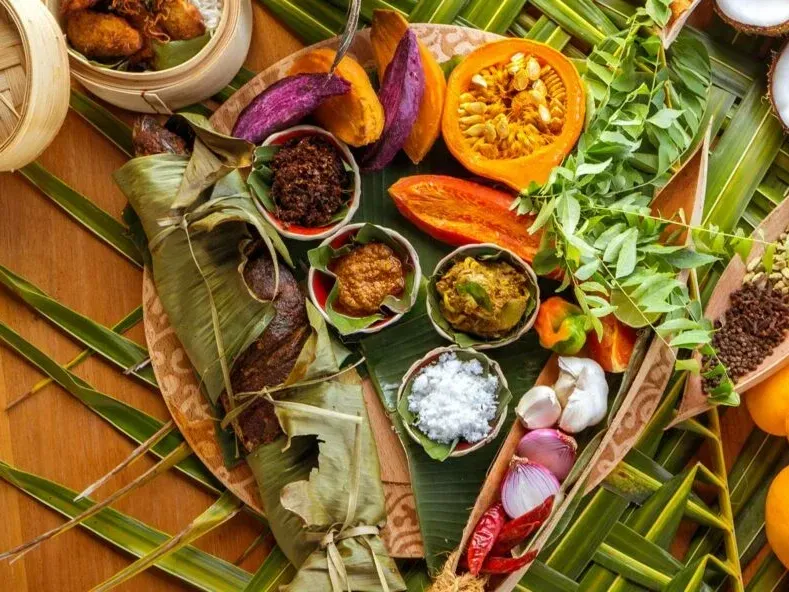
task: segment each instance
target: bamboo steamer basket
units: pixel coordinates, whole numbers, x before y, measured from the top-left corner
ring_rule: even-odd
[[[70,87],[67,48],[56,21],[42,3],[31,0],[0,0],[0,171],[13,171],[36,159],[52,141],[62,125],[68,111]]]
[[[253,22],[251,0],[225,0],[220,21],[210,41],[196,56],[179,66],[161,71],[137,72],[123,72],[97,66],[68,47],[72,75],[89,91],[110,104],[135,112],[169,114],[178,109],[204,100],[214,95],[227,85],[242,66],[248,52],[251,41]],[[63,25],[60,7],[63,0],[44,0]]]

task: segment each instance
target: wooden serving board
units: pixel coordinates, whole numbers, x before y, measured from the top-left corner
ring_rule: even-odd
[[[705,317],[713,321],[718,319],[730,308],[730,295],[740,287],[747,270],[747,266],[738,255],[730,261],[719,280],[705,310]],[[736,384],[737,393],[742,394],[778,371],[789,362],[789,335],[755,370],[742,377]],[[673,421],[672,426],[710,409],[707,395],[703,392],[701,376],[689,376],[678,414]],[[764,219],[751,236],[766,242],[775,242],[789,225],[789,200],[785,200]],[[761,243],[754,243],[748,262],[762,257],[766,246]]]
[[[146,337],[154,369],[166,403],[175,422],[195,452],[218,479],[248,505],[262,514],[257,485],[248,466],[244,462],[230,471],[225,467],[221,450],[215,436],[215,424],[211,410],[204,398],[185,352],[169,322],[158,298],[150,273],[146,270],[143,289],[143,301]],[[364,384],[365,401],[377,444],[386,499],[388,521],[382,537],[391,555],[398,558],[418,558],[424,556],[415,502],[405,452],[371,383],[367,380]],[[268,86],[286,75],[294,60],[304,53],[318,47],[335,47],[338,42],[335,38],[297,52],[268,68],[237,92],[215,112],[211,120],[217,131],[230,134],[239,114],[248,103]],[[426,45],[440,62],[469,52],[480,45],[501,38],[497,35],[461,27],[442,25],[412,25],[413,29],[422,43]],[[349,53],[365,67],[374,66],[368,28],[358,33]]]
[[[365,398],[378,449],[387,504],[388,522],[382,536],[392,556],[403,558],[423,557],[424,553],[405,451],[371,383],[364,382]],[[217,131],[230,134],[240,112],[266,87],[286,76],[293,62],[303,54],[320,47],[336,47],[338,39],[334,38],[294,53],[262,72],[238,91],[215,112],[210,120]],[[456,55],[465,55],[480,45],[502,38],[497,35],[463,27],[444,25],[417,24],[411,26],[418,38],[433,54],[440,63]],[[221,462],[221,455],[213,435],[213,424],[200,427],[195,424],[193,438],[203,450],[215,448],[206,463],[212,471],[216,467],[218,477],[235,491],[236,484],[242,488],[244,495],[240,497],[254,507],[258,507],[256,486],[247,467],[236,469],[237,474],[230,475]],[[357,34],[348,53],[365,67],[374,67],[374,61],[368,28]],[[182,431],[192,429],[176,410],[173,415]],[[203,404],[199,398],[188,403],[189,410]],[[150,350],[154,352],[154,345],[149,343]]]

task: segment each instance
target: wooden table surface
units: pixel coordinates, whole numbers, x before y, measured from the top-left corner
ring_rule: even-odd
[[[141,303],[141,272],[79,226],[18,174],[0,174],[0,263],[27,278],[67,306],[110,327]],[[29,389],[42,376],[19,358],[0,346],[0,459],[79,491],[113,468],[133,450],[134,445],[60,388],[52,385],[8,412],[2,411],[8,402]],[[14,564],[0,563],[0,591],[80,592],[92,588],[129,564],[131,559],[81,529],[74,529],[34,550]],[[125,162],[125,156],[74,113],[70,113],[61,132],[39,162],[114,216],[119,216],[126,200],[112,182],[111,173]],[[177,533],[212,503],[214,497],[173,472],[168,472],[113,506],[167,533]],[[0,551],[18,545],[62,523],[63,518],[0,481]],[[56,360],[64,364],[83,348],[0,288],[0,319]],[[99,389],[165,421],[168,417],[164,403],[155,392],[130,379],[94,356],[76,369],[77,374]],[[246,66],[257,72],[301,47],[301,43],[258,3],[253,1],[255,29]],[[261,531],[260,523],[243,513],[197,542],[199,548],[234,562]],[[190,588],[153,568],[116,589],[128,591],[186,590]],[[744,408],[731,413],[724,423],[730,459],[734,457],[752,425]],[[134,479],[154,463],[147,457],[120,474],[95,496],[100,499]],[[264,544],[240,565],[254,572],[267,550]],[[141,325],[127,335],[141,343],[145,342]]]
[[[141,304],[141,272],[78,225],[18,174],[0,174],[0,264],[23,276],[67,306],[109,327]],[[135,448],[133,444],[60,388],[52,385],[8,412],[2,411],[8,402],[29,389],[42,375],[6,349],[0,346],[0,459],[20,469],[30,471],[79,491],[116,466]],[[131,559],[81,529],[73,529],[36,549],[14,564],[0,563],[0,590],[7,592],[80,592],[89,590],[129,564]],[[43,166],[116,217],[120,215],[126,201],[110,177],[126,160],[125,156],[74,113],[69,113],[64,127],[40,160]],[[113,507],[166,532],[176,534],[212,503],[214,497],[172,471],[139,489]],[[0,481],[0,551],[15,546],[62,523],[63,518]],[[66,363],[83,348],[0,287],[0,319],[60,363]],[[97,388],[165,421],[169,417],[159,395],[94,356],[76,369],[76,373]],[[257,72],[301,47],[301,43],[258,3],[253,1],[255,25],[252,46],[245,66]],[[234,562],[261,531],[260,523],[243,513],[196,543],[199,548]],[[117,590],[154,592],[192,589],[152,568]],[[134,479],[154,463],[145,458],[123,472],[95,496],[100,499]],[[266,550],[262,547],[240,565],[254,572]],[[141,325],[127,335],[144,344]]]

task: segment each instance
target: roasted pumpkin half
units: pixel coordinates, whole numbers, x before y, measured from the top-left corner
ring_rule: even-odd
[[[470,53],[453,71],[448,82],[447,96],[442,122],[443,137],[451,153],[471,172],[506,184],[517,190],[526,189],[532,182],[545,183],[552,169],[561,163],[574,146],[583,128],[585,113],[585,95],[582,81],[574,65],[560,52],[540,42],[513,39],[489,43]]]
[[[384,129],[385,117],[383,108],[364,68],[355,60],[349,56],[344,56],[334,72],[350,84],[350,91],[345,94],[327,99],[314,112],[315,119],[328,131],[347,144],[358,147],[372,143],[380,137]],[[333,49],[323,48],[307,52],[296,59],[290,68],[289,75],[307,73],[328,73],[337,53]]]

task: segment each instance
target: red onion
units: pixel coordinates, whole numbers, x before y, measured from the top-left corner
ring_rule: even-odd
[[[560,490],[559,482],[551,471],[542,465],[524,458],[514,457],[501,486],[501,500],[506,513],[511,519],[515,519],[538,507],[549,497],[558,494]]]
[[[556,429],[543,428],[530,431],[520,441],[517,448],[517,456],[525,458],[540,464],[549,469],[561,483],[570,472],[576,460],[577,445],[575,439]]]

